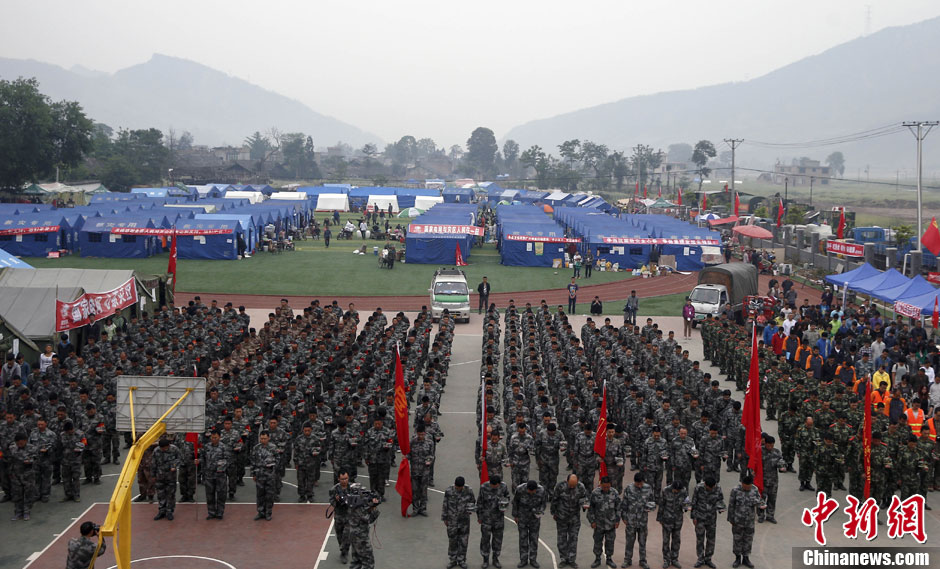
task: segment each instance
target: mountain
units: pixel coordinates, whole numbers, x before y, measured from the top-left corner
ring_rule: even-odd
[[[915,138],[907,133],[819,148],[764,148],[747,141],[800,142],[841,136],[907,120],[940,120],[940,59],[931,54],[940,53],[940,17],[907,26],[889,28],[832,48],[749,81],[633,97],[523,124],[510,130],[505,138],[517,141],[524,149],[535,143],[557,155],[557,145],[568,139],[590,140],[623,150],[642,142],[665,149],[668,144],[709,139],[718,145],[723,138],[742,138],[746,140],[737,152],[738,165],[769,169],[777,158],[787,161],[792,157],[805,156],[823,160],[833,150],[841,150],[846,156],[846,177],[854,177],[857,167],[864,171],[867,164],[880,175],[894,174],[896,168],[912,167],[915,155]],[[925,140],[924,167],[940,167],[940,134],[935,133]]]
[[[357,147],[369,142],[381,142],[378,137],[337,119],[317,113],[300,102],[192,61],[155,54],[149,61],[108,74],[77,66],[69,70],[53,65],[30,60],[0,59],[0,78],[36,77],[40,84],[40,90],[55,100],[65,99],[79,101],[89,118],[116,128],[159,128],[165,132],[172,127],[179,133],[186,129],[192,133],[196,143],[214,146],[224,144],[239,145],[245,137],[256,131],[263,132],[273,126],[284,132],[303,132],[311,135],[318,146],[342,141]]]

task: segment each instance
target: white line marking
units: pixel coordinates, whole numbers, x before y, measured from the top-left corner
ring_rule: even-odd
[[[73,528],[80,519],[87,515],[90,510],[97,504],[93,503],[87,507],[79,517],[74,519],[60,534],[53,534],[55,539],[48,544],[36,555],[34,552],[35,557],[32,559],[27,559],[28,562],[23,569],[27,569],[33,562],[44,554],[58,539],[58,538],[67,533]]]
[[[326,560],[328,556],[328,552],[326,550],[327,543],[329,539],[333,532],[334,522],[335,524],[335,519],[331,517],[329,526],[327,534],[323,539],[319,553],[315,564],[313,569],[318,569],[320,562]]]
[[[34,552],[34,553],[30,555],[27,559],[28,562],[32,562],[33,561],[39,557],[41,553],[39,552]]]
[[[452,366],[456,366],[468,364],[473,363],[477,363],[483,361],[480,359],[475,359],[477,360],[472,360],[461,362],[453,363],[449,364]]]
[[[237,569],[235,566],[229,563],[215,558],[190,555],[166,555],[164,556],[156,556],[137,559],[131,559],[131,564],[144,561],[163,559],[196,559],[215,562],[229,569]],[[108,568],[111,569],[117,569],[117,564]]]
[[[452,411],[448,412],[440,412],[441,415],[448,414],[463,414],[474,415],[476,414],[475,410],[474,412],[464,411]]]

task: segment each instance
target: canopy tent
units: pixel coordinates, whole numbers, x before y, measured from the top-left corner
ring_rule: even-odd
[[[321,193],[316,196],[316,211],[322,212],[325,211],[340,211],[345,212],[350,210],[348,194],[342,193]]]
[[[894,287],[883,288],[876,291],[872,294],[873,297],[886,302],[893,302],[897,300],[902,300],[906,297],[913,297],[928,293],[936,290],[929,282],[920,275],[916,275],[915,277]]]
[[[427,211],[437,204],[444,203],[443,197],[439,196],[416,196],[414,202],[414,207],[420,209]],[[400,207],[405,207],[403,204],[399,203]]]
[[[935,290],[916,296],[898,299],[900,301],[917,307],[921,309],[922,316],[929,317],[933,315],[934,303],[940,294],[940,290]]]
[[[399,208],[414,207],[418,207],[426,210],[432,203],[443,203],[440,191],[436,189],[414,188],[395,188],[395,194],[397,197]],[[422,198],[434,198],[437,200],[432,202],[425,201],[423,206],[417,202]]]
[[[739,225],[732,228],[733,233],[748,237],[760,239],[771,239],[774,235],[768,230],[756,225]]]
[[[226,191],[223,197],[226,199],[248,199],[251,204],[260,203],[264,201],[265,195],[260,191],[236,190]]]
[[[270,199],[275,200],[308,200],[308,195],[302,192],[293,192],[281,191],[279,192],[275,192],[270,195]]]
[[[78,245],[82,257],[135,258],[147,258],[162,251],[160,239],[157,235],[112,233],[112,229],[116,228],[145,229],[164,228],[169,227],[169,223],[164,216],[160,222],[156,223],[148,216],[129,217],[125,216],[89,218],[79,233]]]
[[[547,196],[543,198],[546,203],[554,207],[558,207],[562,205],[562,202],[566,199],[570,197],[570,195],[564,192],[556,190]]]
[[[709,225],[713,227],[717,225],[721,225],[730,223],[734,223],[738,222],[739,218],[733,215],[728,217],[716,219],[711,219],[708,221]]]
[[[442,196],[445,203],[462,203],[467,204],[471,202],[474,196],[473,190],[468,188],[446,188],[442,190]]]
[[[391,206],[392,212],[395,213],[399,211],[399,206],[397,196],[393,195],[369,195],[367,202],[367,208],[387,212]]]
[[[246,212],[242,213],[225,212],[216,214],[196,214],[193,219],[197,220],[222,221],[234,221],[240,224],[239,230],[241,231],[246,242],[248,252],[254,251],[259,239],[258,225],[252,215]]]
[[[855,269],[841,274],[825,276],[825,282],[839,286],[844,286],[848,283],[855,282],[880,274],[880,271],[868,263],[866,263]]]
[[[696,221],[708,221],[720,219],[719,215],[715,213],[709,213],[705,214],[701,214],[696,217]],[[650,207],[654,204],[650,204],[649,208]]]
[[[471,255],[471,249],[476,237],[468,233],[454,233],[444,232],[453,227],[473,226],[477,209],[475,205],[447,204],[440,204],[412,221],[405,240],[407,262],[421,264],[454,264],[457,245],[459,245],[463,259],[468,260]]]
[[[237,250],[237,236],[241,235],[243,239],[245,231],[237,220],[210,219],[194,219],[176,224],[176,230],[186,232],[204,232],[201,234],[177,236],[177,254],[179,259],[226,260],[234,260],[238,259]]]
[[[418,217],[426,211],[415,207],[410,208],[406,208],[401,210],[397,217],[404,218],[411,218]]]
[[[15,256],[0,248],[0,269],[7,268],[21,268],[32,269],[32,266]]]
[[[905,284],[909,283],[909,279],[896,270],[892,268],[873,276],[867,278],[854,280],[848,283],[849,289],[869,295],[878,290],[885,289],[890,289]]]

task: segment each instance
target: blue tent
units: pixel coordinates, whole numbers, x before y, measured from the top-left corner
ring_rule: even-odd
[[[531,266],[552,267],[555,260],[563,260],[566,248],[580,241],[566,238],[565,228],[547,216],[540,206],[521,205],[501,205],[496,207],[496,217],[498,229],[498,248],[501,254],[501,264],[512,266]]]
[[[30,257],[45,257],[50,252],[64,249],[68,242],[69,228],[67,220],[56,209],[40,212],[7,217],[0,221],[0,246],[12,255]]]
[[[845,272],[841,274],[829,275],[825,277],[825,282],[839,286],[844,286],[848,283],[855,282],[880,274],[880,271],[869,264],[865,263],[859,267],[850,271]]]
[[[453,264],[455,260],[456,249],[459,244],[463,259],[468,260],[471,254],[471,250],[475,237],[469,234],[413,232],[409,231],[406,237],[406,259],[407,263],[428,264]],[[416,225],[474,225],[477,209],[476,205],[439,204],[411,222]]]
[[[112,228],[146,228],[169,227],[168,221],[164,218],[159,222],[155,222],[150,216],[142,215],[135,217],[125,216],[91,218],[87,219],[82,229],[79,233],[78,246],[81,250],[81,257],[136,258],[147,258],[161,251],[162,247],[160,237],[153,235],[124,235],[112,233]]]
[[[177,251],[179,259],[232,260],[237,260],[237,235],[242,234],[244,237],[244,231],[237,220],[221,220],[193,219],[178,223],[175,228],[179,231],[230,231],[226,233],[206,235],[178,235],[177,240]]]
[[[940,290],[934,290],[917,296],[898,299],[902,302],[916,306],[920,308],[923,316],[932,316],[934,307],[935,300],[940,294]]]
[[[441,191],[434,189],[412,188],[396,188],[396,193],[399,209],[414,207],[417,196],[426,196],[437,197],[441,196]]]
[[[851,281],[848,285],[850,289],[868,295],[874,294],[873,292],[884,289],[886,290],[909,282],[909,279],[893,268],[882,273],[863,279]]]
[[[5,249],[0,248],[0,269],[5,268],[35,268],[30,265],[4,250]]]
[[[242,233],[246,243],[248,251],[253,251],[255,248],[259,239],[258,227],[253,218],[249,213],[236,213],[227,212],[216,214],[196,214],[193,219],[197,220],[218,221],[234,221],[239,223],[239,232]]]
[[[878,299],[887,302],[893,302],[897,300],[901,300],[906,297],[913,297],[928,293],[937,290],[930,283],[920,275],[916,276],[897,286],[888,288],[879,289],[871,295]]]
[[[151,188],[132,188],[130,194],[142,194],[148,197],[153,198],[161,198],[170,196],[169,189],[164,187],[155,187]]]
[[[474,196],[473,190],[469,188],[444,188],[441,193],[445,203],[462,203],[466,204],[471,202]]]

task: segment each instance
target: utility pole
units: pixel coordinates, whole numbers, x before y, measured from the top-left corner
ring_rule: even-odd
[[[810,189],[809,202],[809,206],[812,207],[813,201],[812,203],[813,197],[812,199],[813,191],[813,187],[814,177],[810,175]]]
[[[917,233],[916,235],[917,251],[922,251],[922,245],[921,240],[923,233],[922,220],[923,222],[922,209],[922,143],[933,127],[937,126],[940,122],[936,121],[908,121],[901,124],[908,127],[915,136],[917,141]],[[913,128],[916,127],[916,132]],[[925,131],[924,127],[927,127]]]
[[[743,139],[723,139],[726,143],[730,145],[732,151],[731,172],[731,191],[734,192],[735,188],[735,153],[736,149],[743,141]]]

